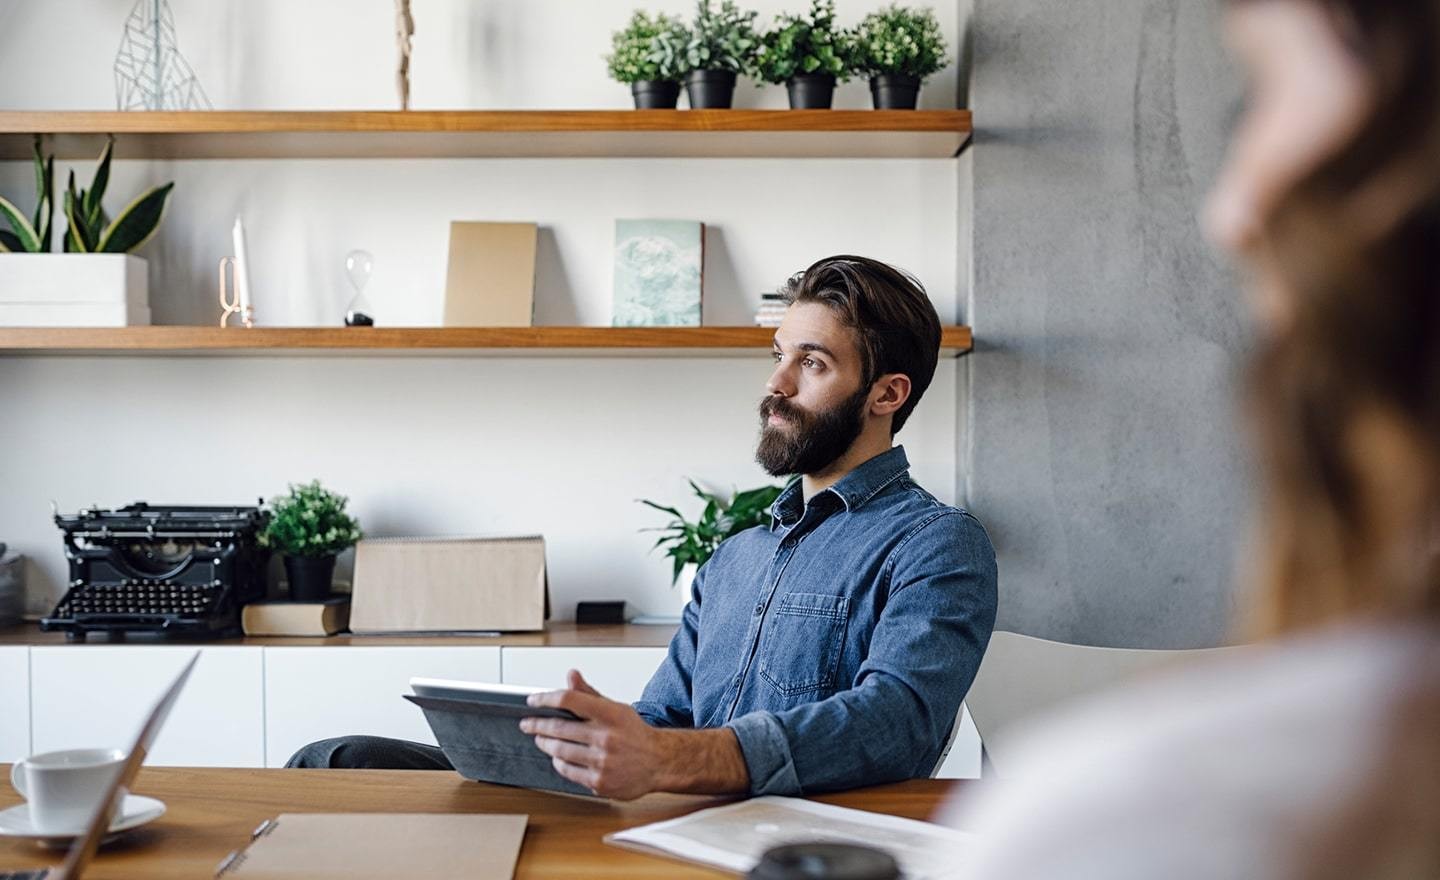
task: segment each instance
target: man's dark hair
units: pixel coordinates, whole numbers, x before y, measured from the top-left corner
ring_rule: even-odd
[[[919,281],[909,274],[877,260],[851,255],[838,255],[822,259],[791,278],[779,291],[787,304],[814,302],[827,305],[856,336],[865,375],[863,387],[868,388],[882,375],[903,372],[911,381],[911,395],[892,417],[892,436],[901,429],[933,378],[939,355],[941,328],[937,313]]]

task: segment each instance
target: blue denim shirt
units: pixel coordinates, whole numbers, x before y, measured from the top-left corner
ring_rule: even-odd
[[[695,577],[693,595],[666,657],[634,708],[655,726],[733,729],[748,766],[753,795],[809,793],[928,776],[939,758],[990,638],[996,613],[997,579],[993,547],[979,522],[967,512],[942,504],[910,479],[904,448],[896,447],[869,460],[805,504],[799,479],[774,502],[771,526],[750,529],[723,542]]]

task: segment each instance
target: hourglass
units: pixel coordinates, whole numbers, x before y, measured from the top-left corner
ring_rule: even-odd
[[[371,314],[372,309],[364,293],[364,289],[369,281],[373,268],[373,258],[369,252],[362,250],[354,250],[347,255],[346,262],[347,275],[350,283],[355,292],[347,308],[344,321],[346,326],[374,326],[374,320]]]

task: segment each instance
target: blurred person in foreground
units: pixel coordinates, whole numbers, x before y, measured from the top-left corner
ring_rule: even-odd
[[[1248,623],[1260,641],[1185,671],[1115,692],[1033,730],[1010,778],[947,811],[946,819],[981,835],[961,860],[967,877],[1052,878],[1440,878],[1440,448],[1440,0],[1232,0],[1227,6],[1227,39],[1251,75],[1250,102],[1204,216],[1208,234],[1246,265],[1259,339],[1248,374],[1247,408],[1259,450],[1263,487],[1253,568],[1257,601]]]

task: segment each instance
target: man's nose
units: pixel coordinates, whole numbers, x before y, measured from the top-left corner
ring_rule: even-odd
[[[783,363],[778,364],[766,384],[766,389],[770,394],[785,397],[791,397],[795,392],[795,386],[791,374],[791,370]]]

